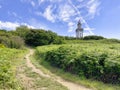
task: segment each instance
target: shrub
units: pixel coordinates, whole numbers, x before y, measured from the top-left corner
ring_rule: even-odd
[[[108,61],[105,62],[104,72],[101,78],[102,81],[106,83],[112,83],[112,84],[116,83],[120,83],[120,64],[114,62]]]
[[[82,39],[85,40],[97,40],[104,39],[104,37],[100,36],[90,35],[92,36],[86,36]]]
[[[16,49],[21,48],[24,46],[24,40],[18,36],[10,36],[8,37],[4,36],[0,36],[0,43],[1,43],[7,47],[12,48],[18,48]]]
[[[45,60],[47,61],[52,65],[56,67],[60,68],[64,70],[80,76],[92,79],[94,79],[102,81],[106,83],[120,83],[120,64],[117,63],[111,60],[110,62],[109,54],[105,52],[97,52],[93,51],[89,52],[82,51],[81,54],[77,55],[77,50],[69,47],[66,47],[62,46],[55,50],[49,51],[46,53]]]
[[[63,43],[63,39],[58,36],[56,36],[58,35],[50,31],[40,30],[35,30],[31,29],[30,32],[27,33],[25,37],[25,41],[27,45],[34,46],[38,46],[52,44],[59,44]]]
[[[6,47],[2,44],[0,44],[0,48],[4,48]]]

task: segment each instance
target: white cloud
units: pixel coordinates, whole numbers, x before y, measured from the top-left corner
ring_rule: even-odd
[[[88,31],[88,33],[93,34],[94,34],[92,30],[94,29],[92,28],[91,28],[87,22],[87,20],[93,19],[99,12],[100,0],[23,0],[28,2],[30,3],[31,1],[31,5],[36,7],[36,9],[35,14],[39,16],[41,16],[45,18],[53,23],[54,22],[58,22],[58,20],[62,22],[65,22],[67,24],[68,28],[68,32],[73,32],[77,28],[76,25],[78,20],[81,20],[81,22],[85,31]],[[42,11],[39,11],[40,10]]]
[[[62,1],[64,0],[38,0],[39,6],[42,2],[43,3],[46,1],[52,2],[53,3],[57,2],[57,3]]]
[[[53,13],[53,10],[51,5],[46,8],[44,13],[43,14],[44,17],[48,20],[52,22],[55,22],[56,17],[55,16]]]
[[[7,29],[11,30],[9,29],[13,30],[20,25],[17,23],[5,22],[0,21],[0,29]]]
[[[35,6],[35,2],[33,1],[31,1],[31,5],[34,7]]]
[[[86,8],[86,3],[84,3],[81,5],[82,4],[76,5],[75,6],[71,0],[68,0],[68,1],[72,7],[73,7],[77,14],[74,19],[73,22],[80,20],[82,24],[83,26],[84,24],[84,32],[85,30],[84,34],[83,32],[84,36],[89,35],[94,35],[93,31],[94,29],[95,28],[91,28],[88,24],[84,18],[85,16],[84,17],[81,13],[81,9],[85,8],[84,9]],[[97,8],[98,5],[97,2],[95,2],[93,3],[94,0],[90,0],[89,3],[90,5],[92,3],[91,7],[89,5],[89,10],[91,8],[91,12],[88,12],[88,14],[93,16],[94,15],[96,14],[95,9],[96,8]],[[76,24],[72,26],[69,26],[68,31],[69,32],[75,31],[76,28]],[[84,0],[79,0],[79,2],[84,2]],[[90,1],[91,1],[91,2],[90,3]],[[95,6],[95,5],[96,5],[97,6]],[[93,13],[93,11],[94,11],[94,12]]]
[[[28,27],[29,28],[35,29],[36,27],[33,26],[26,23],[20,23],[20,25],[24,25]]]
[[[39,5],[45,1],[46,0],[38,0],[38,3]]]
[[[62,21],[68,22],[71,18],[73,16],[76,14],[74,9],[68,4],[64,4],[66,5],[62,5],[58,8],[60,8],[59,17]]]
[[[56,16],[57,15],[53,14],[54,8],[52,8],[52,5],[49,5],[45,10],[43,13],[38,11],[34,13],[37,14],[35,15],[42,16],[48,20],[52,22],[55,22],[56,18]]]
[[[25,23],[10,22],[6,21],[7,22],[0,21],[0,29],[15,30],[16,28],[17,27],[21,25],[25,25],[29,27],[30,28],[34,28],[34,27],[29,25]]]
[[[40,23],[37,19],[33,18],[30,18],[32,19],[29,19],[28,23],[34,27],[40,29],[50,30],[46,25],[41,22]]]
[[[60,2],[64,0],[49,0],[47,1],[54,2]]]
[[[91,18],[95,18],[94,17],[98,12],[99,14],[99,8],[98,8],[100,4],[99,0],[90,0],[87,4],[88,14]]]
[[[71,21],[72,22],[68,22],[68,32],[73,32],[73,31],[75,28],[74,29],[75,23]]]
[[[71,26],[71,27],[68,28],[68,32],[73,32],[74,29],[75,31],[75,28]]]
[[[73,32],[75,29],[75,22],[73,17],[77,15],[76,11],[75,10],[70,4],[66,3],[64,5],[60,5],[59,10],[59,16],[58,16],[60,20],[67,23],[68,27],[68,32]]]
[[[86,27],[88,28],[84,28],[84,30],[89,30],[87,31],[91,30],[94,30],[94,28],[92,28]]]
[[[70,22],[69,21],[68,26],[72,26],[76,24],[74,22]]]
[[[81,23],[84,24],[87,29],[91,34],[93,32],[90,30],[92,30],[89,26],[86,21],[81,14],[80,10],[77,8],[78,7],[74,5],[71,0],[68,0],[71,5],[77,13],[77,15],[75,19],[74,20],[76,21],[81,20]],[[75,26],[74,25],[74,27],[75,27]],[[88,30],[88,28],[89,28],[89,29]]]
[[[23,3],[28,3],[32,5],[34,8],[36,5],[36,4],[34,0],[19,0]]]

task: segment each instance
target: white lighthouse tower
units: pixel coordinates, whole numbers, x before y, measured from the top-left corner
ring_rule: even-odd
[[[83,28],[80,26],[82,25],[79,19],[77,26],[76,33],[76,38],[83,38]]]

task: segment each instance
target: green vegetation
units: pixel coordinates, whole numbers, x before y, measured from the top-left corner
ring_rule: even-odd
[[[20,50],[14,49],[5,48],[2,46],[4,48],[0,48],[0,89],[6,89],[4,90],[10,89],[8,90],[13,89],[18,90],[16,89],[20,90],[21,88],[20,84],[19,83],[16,78],[16,68],[20,61],[19,60],[23,55],[25,52],[24,50]]]
[[[82,39],[85,40],[100,40],[105,38],[101,36],[92,35],[90,36],[86,36]]]
[[[64,70],[80,76],[80,77],[84,77],[89,78],[100,80],[107,83],[120,83],[119,79],[120,79],[119,75],[120,73],[120,64],[117,62],[115,61],[120,61],[118,58],[120,57],[120,54],[116,55],[113,56],[112,54],[113,50],[108,52],[107,50],[107,52],[102,49],[97,49],[98,48],[97,45],[95,49],[95,45],[94,48],[94,50],[90,50],[90,48],[88,52],[88,50],[89,46],[83,47],[79,45],[78,46],[72,45],[71,46],[67,45],[68,46],[62,46],[57,49],[58,50],[53,50],[46,53],[45,60],[49,62],[50,62],[50,64],[56,67],[60,68]],[[118,53],[119,52],[114,50],[114,52]],[[114,47],[109,47],[112,48],[116,48]],[[119,46],[118,48],[120,48]],[[76,47],[76,51],[75,49]]]
[[[105,39],[103,36],[91,35],[90,36],[86,36],[82,38],[79,39],[78,37],[77,40],[100,40]],[[66,36],[64,38],[67,40],[76,40],[76,37],[72,37]]]
[[[97,90],[103,90],[101,89],[100,89],[99,84],[101,87],[101,83],[97,81],[102,81],[105,83],[109,83],[114,84],[112,88],[112,85],[102,84],[103,87],[100,88],[110,88],[110,89],[107,90],[119,90],[120,87],[117,87],[119,86],[120,82],[120,54],[119,52],[120,48],[120,44],[116,42],[116,43],[111,42],[101,43],[106,41],[104,40],[99,41],[101,42],[91,41],[83,41],[81,40],[79,44],[72,44],[55,45],[51,45],[39,47],[37,47],[36,53],[39,57],[40,59],[37,61],[41,64],[47,63],[48,62],[54,67],[56,67],[61,69],[66,72],[69,72],[75,76],[76,76],[84,80],[88,79],[88,85],[91,86],[91,84],[91,80],[95,80],[92,82],[96,85],[93,85],[92,87],[99,89]],[[47,64],[47,68],[48,66],[50,64]],[[69,80],[71,80],[68,76]],[[96,80],[96,84],[94,83]],[[73,41],[72,39],[71,43]],[[89,81],[90,78],[90,83]],[[85,84],[87,83],[82,83]],[[63,75],[65,75],[64,73]],[[75,81],[74,79],[73,81]],[[115,85],[119,85],[117,86]],[[111,85],[111,88],[110,87]]]
[[[0,44],[2,44],[6,47],[11,48],[17,48],[15,49],[23,48],[24,44],[24,41],[21,37],[14,35],[8,31],[4,30],[0,30]]]
[[[38,29],[31,29],[26,26],[19,26],[21,27],[17,27],[16,30],[12,31],[0,30],[0,43],[6,46],[6,47],[13,48],[18,48],[16,49],[21,48],[23,48],[24,44],[24,41],[26,45],[31,46],[38,46],[52,44],[59,44],[63,43],[64,37],[60,36],[59,36],[55,33],[49,30],[47,31],[48,30]]]
[[[50,31],[40,30],[36,30],[38,29],[34,30],[31,30],[26,34],[25,39],[26,44],[32,46],[38,46],[52,44],[59,44],[63,43],[63,39],[58,36],[57,35],[57,34]]]
[[[87,36],[82,39],[77,39],[73,37],[58,36],[57,34],[53,32],[48,30],[38,29],[31,29],[26,26],[22,26],[15,28],[17,29],[12,31],[0,30],[0,68],[1,66],[0,73],[0,89],[13,89],[20,90],[24,88],[20,85],[19,80],[16,79],[16,66],[21,62],[23,62],[18,59],[22,58],[25,50],[21,50],[19,49],[24,49],[25,45],[32,46],[41,46],[36,49],[36,54],[39,59],[37,58],[37,63],[42,64],[49,69],[50,69],[63,77],[68,80],[85,85],[86,86],[101,90],[104,88],[106,90],[119,90],[120,88],[120,52],[119,54],[120,48],[120,40],[114,39],[105,39],[104,37],[100,36]],[[62,86],[61,85],[49,79],[41,77],[35,73],[31,72],[29,68],[25,69],[29,69],[24,72],[26,76],[34,79],[33,82],[37,89],[38,88],[47,87],[47,89],[51,88],[51,90],[56,90],[57,87],[57,89]],[[67,89],[64,87],[60,89],[62,90]],[[57,44],[55,45],[50,45],[52,44]],[[48,45],[46,46],[42,46],[43,45]],[[60,44],[62,45],[57,45]],[[36,79],[34,78],[37,77]],[[53,86],[55,85],[56,87]]]
[[[21,27],[17,27],[16,30],[9,31],[5,30],[0,30],[0,68],[1,66],[0,73],[0,89],[16,89],[14,90],[20,89],[18,90],[23,89],[19,82],[18,80],[17,82],[16,75],[16,68],[17,64],[21,62],[22,61],[17,59],[19,59],[19,57],[23,57],[24,52],[23,51],[25,50],[18,50],[20,49],[24,49],[25,45],[32,46],[44,45],[53,44],[59,44],[63,43],[63,38],[59,36],[55,33],[53,32],[40,29],[31,29],[25,26],[19,26]],[[50,82],[55,84],[53,85],[57,85],[56,87],[60,85],[56,84],[55,83],[57,82],[52,82],[52,81]],[[43,81],[46,81],[46,79],[43,79]],[[8,49],[8,48],[12,48],[13,49]],[[47,83],[51,85],[53,84]],[[51,87],[53,87],[52,85]],[[22,53],[22,56],[21,55]]]

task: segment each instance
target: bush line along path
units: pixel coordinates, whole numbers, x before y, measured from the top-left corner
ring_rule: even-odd
[[[69,89],[70,90],[92,90],[90,89],[89,89],[81,85],[76,84],[65,80],[58,76],[54,77],[53,77],[49,75],[44,74],[42,71],[43,70],[38,69],[32,64],[30,60],[30,56],[33,55],[34,51],[33,49],[30,49],[30,52],[25,56],[26,62],[27,67],[31,68],[32,72],[34,72],[40,75],[41,76],[45,77],[46,78],[51,78],[56,81],[58,82]]]

